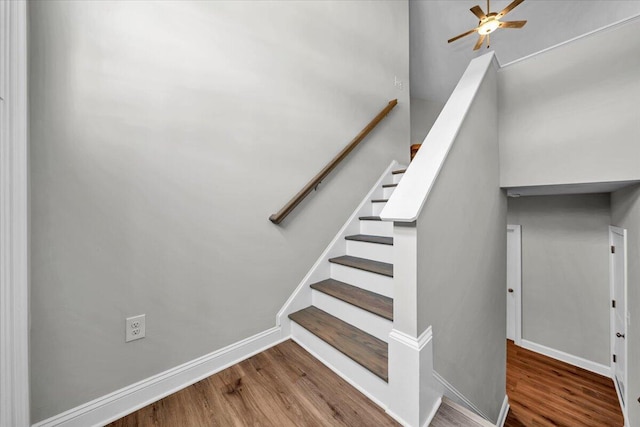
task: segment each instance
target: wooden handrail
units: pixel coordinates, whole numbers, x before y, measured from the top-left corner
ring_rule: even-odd
[[[271,215],[268,219],[275,224],[279,224],[286,216],[290,214],[297,205],[320,184],[325,177],[362,141],[377,125],[397,104],[397,98],[390,101],[386,107],[378,113],[374,119],[362,129],[354,139],[344,148],[311,180],[288,202],[276,213]]]

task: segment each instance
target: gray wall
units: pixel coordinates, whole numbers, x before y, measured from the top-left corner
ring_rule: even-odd
[[[506,367],[505,343],[506,323],[506,196],[499,186],[499,168],[497,130],[497,107],[496,70],[492,67],[488,71],[418,220],[418,330],[422,331],[432,324],[434,337],[434,369],[481,410],[496,421],[505,395]]]
[[[30,1],[31,226],[32,236],[31,342],[32,420],[38,421],[272,327],[278,310],[340,227],[392,159],[408,161],[409,130],[408,5],[406,1],[328,2],[110,2]],[[400,104],[358,150],[279,228],[268,221],[269,215],[277,210],[394,97]],[[147,316],[146,339],[124,344],[124,317],[143,313]],[[402,92],[394,87],[394,75],[405,82]]]
[[[510,198],[508,202],[508,223],[522,225],[522,317],[523,339],[601,364],[609,366],[609,280],[608,227],[611,223],[609,194],[548,196]]]
[[[444,105],[439,103],[415,97],[411,97],[411,144],[421,144],[425,138],[441,112]]]
[[[640,98],[640,37],[640,19],[608,31],[601,32],[504,68],[499,72],[501,184],[505,187],[534,185],[597,182],[640,179],[640,146],[637,142],[637,136],[640,132],[640,110],[637,103]]]
[[[628,360],[627,366],[628,384],[627,383],[629,426],[635,426],[640,425],[640,406],[636,400],[640,395],[640,353],[640,262],[637,262],[640,258],[640,185],[613,192],[611,198],[611,208],[612,224],[627,229],[627,308],[630,315],[630,323],[627,330]]]

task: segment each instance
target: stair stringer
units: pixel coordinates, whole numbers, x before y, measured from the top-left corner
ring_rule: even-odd
[[[302,280],[277,314],[276,325],[282,328],[283,336],[291,336],[291,321],[287,316],[312,304],[312,290],[309,285],[322,280],[331,277],[331,267],[330,258],[337,257],[345,254],[347,242],[344,238],[348,235],[360,234],[360,224],[359,217],[371,215],[371,199],[382,198],[383,194],[382,183],[391,177],[391,172],[401,165],[395,159],[389,165],[329,244]]]

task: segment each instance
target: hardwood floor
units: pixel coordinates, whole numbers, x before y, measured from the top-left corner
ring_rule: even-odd
[[[112,423],[108,427],[148,427],[283,426],[399,426],[384,411],[314,358],[297,344],[290,340],[263,352]]]
[[[510,404],[510,410],[505,427],[564,426],[594,426],[602,427],[609,426],[622,427],[624,424],[613,382],[611,379],[516,346],[512,341],[507,341],[507,392]]]
[[[314,358],[297,344],[289,340],[112,423],[109,427],[291,426],[399,426],[384,411]],[[509,340],[507,346],[507,388],[511,409],[505,423],[505,427],[576,426],[623,427],[623,420],[612,380],[516,346]]]

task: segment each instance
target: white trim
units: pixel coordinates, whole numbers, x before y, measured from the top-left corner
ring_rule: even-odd
[[[629,426],[628,415],[628,392],[623,394],[615,377],[615,365],[613,362],[613,356],[615,349],[616,332],[615,315],[614,309],[610,305],[610,350],[611,376],[613,381],[625,423],[625,426]],[[624,314],[625,322],[623,334],[628,335],[628,283],[627,230],[616,226],[609,226],[609,245],[614,246],[613,234],[617,234],[622,237],[624,250],[624,267],[623,288],[625,303],[625,312]],[[610,299],[615,300],[614,273],[614,254],[609,253],[609,271],[610,293]],[[627,364],[624,375],[625,393],[628,389],[628,345],[625,339],[624,354],[624,359]]]
[[[24,0],[0,1],[0,99],[0,177],[0,426],[25,427],[29,425],[29,378],[28,363],[29,359],[28,238],[28,120],[27,97],[27,6]]]
[[[506,394],[501,408],[498,418],[496,425],[496,426],[500,427],[504,427],[510,408],[508,396]]]
[[[614,28],[625,24],[636,19],[640,18],[640,13],[635,15],[631,16],[583,34],[567,40],[552,46],[533,53],[501,65],[500,68],[505,68],[526,60],[530,59],[547,52],[582,39],[596,34],[600,32],[610,30]]]
[[[515,267],[517,278],[514,291],[515,301],[515,315],[516,319],[515,328],[515,339],[514,341],[516,345],[521,346],[522,338],[522,234],[520,225],[507,225],[507,232],[513,232],[513,235],[516,240],[517,253],[515,258],[517,262]]]
[[[359,216],[370,215],[371,203],[371,199],[378,198],[376,195],[382,196],[383,191],[382,186],[384,180],[390,176],[392,170],[399,166],[398,162],[393,160],[376,182],[326,248],[284,304],[277,314],[276,324],[283,327],[285,333],[289,333],[290,327],[290,322],[287,315],[311,305],[311,300],[312,296],[310,286],[313,283],[331,277],[331,267],[328,259],[335,256],[345,255],[346,251],[346,242],[344,238],[347,234],[360,234],[360,225]]]
[[[439,397],[434,404],[430,412],[427,416],[427,418],[424,424],[423,423],[423,427],[427,427],[431,425],[431,422],[434,418],[437,413],[438,410],[441,405],[442,401],[442,397]]]
[[[535,352],[552,358],[587,370],[611,378],[611,367],[576,356],[557,350],[523,339],[522,342],[522,347]]]
[[[430,421],[439,406],[442,395],[433,377],[433,357],[432,328],[428,327],[418,338],[393,328],[389,336],[389,395],[387,413],[398,422],[406,426],[421,426]]]
[[[442,376],[435,371],[433,371],[433,375],[436,380],[443,386],[445,391],[444,395],[450,399],[472,411],[479,415],[486,420],[490,420],[490,418],[478,408],[470,401],[460,392],[452,385],[445,380]]]
[[[289,336],[282,336],[282,331],[280,327],[275,327],[188,362],[89,402],[33,425],[33,427],[77,427],[100,426],[107,424],[131,413],[160,399],[178,391],[284,341]]]
[[[432,326],[429,326],[417,339],[407,334],[396,329],[392,329],[389,335],[389,339],[394,339],[399,342],[407,346],[416,351],[421,351],[431,340],[433,335],[432,332]]]
[[[380,215],[383,220],[399,222],[414,222],[420,214],[462,126],[465,122],[467,115],[488,72],[493,67],[499,67],[494,59],[494,52],[490,52],[471,61],[436,121],[425,138],[422,146],[408,168]]]
[[[422,427],[429,427],[432,421],[436,415],[439,408],[440,408],[442,401],[442,397],[438,397],[434,403],[428,415],[427,416],[426,420],[422,425]],[[413,427],[404,420],[399,416],[390,410],[388,408],[386,411],[387,415],[388,415],[400,424],[405,427]]]

